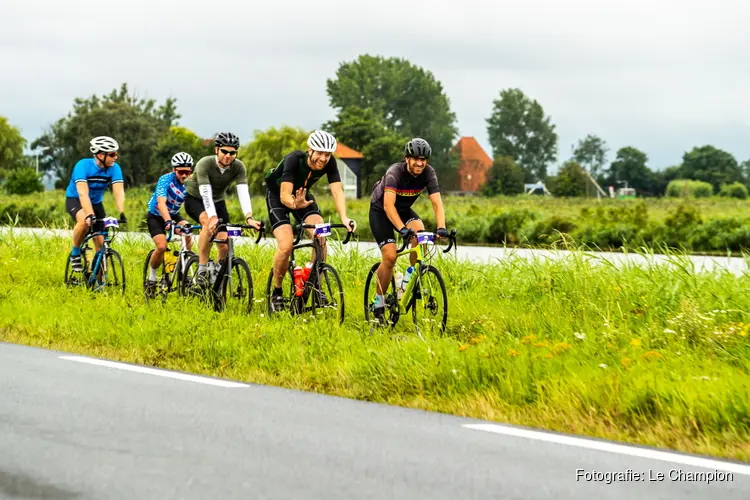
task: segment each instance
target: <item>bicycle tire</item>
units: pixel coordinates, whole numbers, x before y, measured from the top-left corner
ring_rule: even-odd
[[[115,285],[115,287],[121,288],[121,292],[124,296],[126,289],[126,278],[124,265],[122,259],[120,255],[116,250],[110,248],[106,251],[104,259],[109,260],[109,269],[107,279],[109,279],[109,272],[115,271],[115,276],[117,275],[117,271],[119,271],[122,278],[121,286]],[[111,286],[107,283],[106,286],[108,288]]]
[[[240,272],[245,274],[246,282],[245,288],[247,289],[247,305],[244,311],[249,315],[251,312],[253,307],[254,291],[251,271],[246,261],[240,257],[234,257],[232,260],[232,270],[236,269],[241,270]],[[226,273],[224,273],[221,278],[217,304],[218,312],[222,311],[226,308],[227,298],[227,291],[229,279]]]
[[[377,276],[377,270],[380,266],[380,262],[376,262],[371,268],[366,279],[364,294],[364,316],[366,322],[374,321],[374,317],[371,317],[369,294],[371,286],[376,287],[375,280]],[[398,323],[400,315],[396,307],[395,311],[392,307],[386,307],[385,313],[392,328]],[[386,297],[387,302],[390,296],[392,299],[396,299],[395,293],[396,285],[395,276],[392,276],[388,294]]]
[[[440,318],[440,333],[443,334],[447,326],[448,312],[448,301],[446,288],[444,280],[438,269],[431,265],[422,265],[419,280],[416,284],[422,288],[422,281],[427,274],[433,274],[437,280],[443,297],[443,311],[442,318]],[[425,297],[417,298],[412,294],[411,307],[413,320],[416,326],[419,330],[419,320],[417,312],[417,307],[419,303],[424,303]],[[412,292],[414,294],[418,293],[416,287]]]
[[[272,267],[269,272],[266,288],[266,310],[269,317],[277,313],[272,308],[271,300],[273,287],[274,268]],[[289,295],[285,297],[287,303],[291,306],[293,302],[294,294],[294,278],[291,263],[288,270],[290,281]],[[282,284],[282,291],[283,289],[283,282]]]
[[[343,286],[339,275],[336,269],[331,265],[323,262],[320,268],[321,271],[318,276],[319,287],[324,294],[327,291],[322,289],[322,285],[320,283],[322,274],[326,276],[330,273],[334,277],[334,281],[338,289],[338,298],[340,306],[339,309],[339,324],[342,324],[345,318],[345,302]],[[312,309],[312,313],[316,315],[316,303],[315,296],[311,297]],[[326,294],[327,301],[330,301],[330,297]],[[313,294],[316,290],[312,290]]]

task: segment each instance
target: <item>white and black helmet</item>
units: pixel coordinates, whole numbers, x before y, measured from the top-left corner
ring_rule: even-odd
[[[191,155],[185,152],[180,152],[176,154],[171,158],[171,164],[173,168],[184,166],[192,168],[193,166],[193,159]]]
[[[327,132],[320,130],[314,130],[308,138],[307,143],[310,148],[315,151],[327,152],[334,153],[337,147],[337,142],[333,135]]]
[[[119,150],[119,146],[117,142],[112,138],[107,136],[98,136],[90,140],[90,150],[93,154],[115,152]]]

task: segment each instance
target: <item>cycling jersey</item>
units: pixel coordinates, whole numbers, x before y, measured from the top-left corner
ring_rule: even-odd
[[[280,193],[280,186],[282,182],[293,182],[292,194],[302,187],[308,190],[313,185],[326,174],[329,183],[341,182],[340,175],[335,157],[332,155],[324,168],[320,170],[314,170],[309,167],[308,162],[308,153],[298,150],[292,152],[283,158],[277,166],[266,173],[265,178],[266,184],[269,190],[277,194]]]
[[[193,173],[185,180],[186,192],[190,195],[200,199],[202,196],[199,187],[201,185],[210,185],[212,194],[213,200],[218,202],[224,199],[227,189],[233,181],[239,184],[247,184],[247,172],[246,167],[241,160],[235,159],[233,163],[223,171],[219,168],[215,155],[202,157],[195,165]]]
[[[159,179],[154,192],[151,197],[148,203],[148,213],[158,216],[162,216],[158,209],[158,197],[166,197],[166,205],[170,215],[174,216],[178,213],[184,201],[185,195],[185,184],[180,184],[174,172],[162,175]]]
[[[102,168],[97,165],[94,158],[86,158],[78,161],[74,167],[72,173],[71,178],[66,190],[66,197],[73,198],[80,198],[76,187],[76,183],[81,182],[87,183],[89,190],[89,198],[92,204],[97,204],[102,203],[105,190],[110,185],[124,182],[121,168],[118,163],[114,163],[111,167],[106,168]]]
[[[399,212],[411,208],[421,193],[426,189],[429,195],[440,192],[437,178],[434,168],[428,164],[418,176],[414,176],[409,172],[405,161],[390,166],[383,177],[374,184],[371,197],[371,208],[380,211],[384,211],[383,205],[384,193],[388,191],[396,193],[396,208]]]

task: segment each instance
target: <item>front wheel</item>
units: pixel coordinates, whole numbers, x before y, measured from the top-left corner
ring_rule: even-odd
[[[232,265],[231,276],[226,273],[222,276],[219,291],[218,301],[220,310],[225,310],[229,298],[233,299],[230,302],[235,304],[243,311],[248,314],[252,311],[254,295],[253,285],[250,268],[244,259],[236,257],[232,259]]]
[[[337,316],[339,324],[343,323],[345,316],[345,307],[343,286],[340,278],[335,268],[326,263],[320,265],[317,283],[318,287],[310,284],[309,289],[311,295],[311,308],[314,316],[322,315],[320,319],[325,320],[330,316],[331,321]]]
[[[119,289],[123,295],[125,292],[126,286],[125,271],[122,259],[118,252],[110,248],[106,250],[104,261],[97,264],[95,255],[94,267],[96,267],[96,274],[95,278],[89,280],[89,287],[93,289]]]
[[[298,313],[300,298],[294,296],[294,283],[292,266],[290,266],[287,273],[289,276],[289,286],[288,293],[282,293],[282,298],[279,305],[284,308],[281,310],[287,310],[293,314]],[[276,310],[273,306],[272,292],[274,287],[273,282],[274,270],[272,266],[269,272],[266,289],[266,307],[269,317],[282,311],[280,310]],[[282,291],[284,287],[282,280]]]
[[[419,333],[426,331],[437,331],[444,333],[447,325],[448,311],[448,304],[446,288],[443,278],[438,269],[430,265],[421,267],[421,271],[412,293],[412,312],[413,320]]]

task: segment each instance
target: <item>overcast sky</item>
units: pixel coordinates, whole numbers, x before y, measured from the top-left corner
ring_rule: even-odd
[[[608,141],[611,161],[617,148],[632,145],[647,152],[652,169],[679,163],[684,152],[697,145],[711,144],[729,151],[740,161],[750,158],[750,40],[746,28],[750,13],[750,2],[739,0],[539,0],[457,1],[379,0],[375,2],[320,0],[253,1],[249,0],[4,0],[0,17],[0,111],[31,141],[72,108],[73,98],[105,93],[125,82],[140,95],[162,101],[169,96],[177,97],[181,124],[208,138],[217,130],[230,130],[249,141],[254,130],[287,124],[312,128],[333,117],[325,89],[325,79],[333,76],[340,62],[354,60],[360,53],[405,57],[431,71],[443,84],[457,118],[460,135],[475,136],[490,154],[486,131],[486,119],[501,88],[517,87],[540,102],[558,129],[560,160],[569,158],[572,144],[590,132]]]

